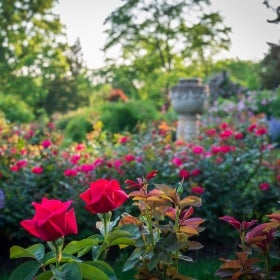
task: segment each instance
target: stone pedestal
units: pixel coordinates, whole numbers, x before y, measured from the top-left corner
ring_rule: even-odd
[[[171,101],[171,105],[178,114],[177,140],[189,141],[190,140],[198,135],[197,119],[197,115],[202,113],[204,105],[205,95],[205,86],[201,85],[198,79],[180,79],[178,85],[172,87],[170,93]]]

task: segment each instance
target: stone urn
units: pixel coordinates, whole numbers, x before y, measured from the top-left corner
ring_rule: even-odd
[[[178,84],[172,87],[170,91],[171,105],[178,114],[177,140],[187,141],[198,135],[198,116],[203,112],[205,97],[206,99],[206,90],[205,86],[201,84],[199,79],[180,79]]]

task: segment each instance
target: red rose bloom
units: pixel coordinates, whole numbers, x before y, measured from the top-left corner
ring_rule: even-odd
[[[256,129],[257,125],[254,123],[250,125],[247,129],[248,132],[252,132]]]
[[[266,128],[262,127],[260,128],[258,128],[255,132],[256,135],[259,136],[264,135],[268,133],[268,130]]]
[[[10,169],[12,172],[16,172],[19,171],[20,168],[16,165],[14,165],[10,167]]]
[[[33,172],[31,173],[37,174],[41,174],[43,171],[43,167],[38,166],[34,166],[36,167],[33,167],[31,171]]]
[[[176,157],[174,158],[173,158],[172,162],[176,167],[180,167],[183,163],[183,162],[180,158]]]
[[[52,144],[52,142],[48,139],[46,139],[42,141],[41,145],[45,148],[47,148],[51,146]]]
[[[85,208],[89,211],[94,214],[101,213],[105,213],[117,208],[123,204],[128,198],[128,196],[120,187],[120,183],[116,180],[112,180],[100,179],[96,181],[91,183],[90,182],[90,187],[84,192],[79,196],[86,204]]]
[[[16,165],[19,167],[17,168],[22,168],[26,166],[28,162],[26,161],[28,160],[23,160],[25,159],[21,160],[20,160],[16,162]]]
[[[235,139],[239,140],[244,138],[244,135],[242,133],[238,132],[236,132],[234,136],[235,138]]]
[[[195,186],[191,188],[192,193],[200,195],[204,193],[204,191],[205,191],[203,187],[199,186]]]
[[[128,162],[130,162],[134,160],[135,159],[134,155],[130,154],[129,154],[125,156],[125,160]]]
[[[181,178],[188,179],[190,176],[190,174],[187,170],[183,169],[181,171],[180,169],[179,175]]]
[[[32,235],[44,241],[53,241],[57,239],[66,235],[73,234],[77,234],[77,225],[74,210],[74,208],[69,209],[72,203],[72,201],[63,202],[59,200],[43,198],[41,203],[32,202],[35,209],[35,214],[33,218],[21,221],[20,225]]]
[[[204,152],[204,148],[201,146],[195,146],[194,148],[193,146],[193,151],[192,149],[193,153],[198,154],[200,154]]]
[[[64,175],[69,177],[72,176],[76,176],[77,174],[77,170],[73,169],[67,169],[64,171]]]
[[[220,138],[222,139],[226,139],[232,136],[233,135],[233,131],[230,129],[225,129],[227,130],[223,130],[220,134]]]
[[[259,185],[259,189],[264,191],[268,190],[270,186],[269,185],[267,182],[264,182]]]

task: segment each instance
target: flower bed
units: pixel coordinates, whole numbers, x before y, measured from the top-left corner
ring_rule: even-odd
[[[215,242],[225,245],[232,236],[230,229],[221,223],[217,217],[233,216],[240,220],[263,219],[264,214],[275,212],[278,208],[277,200],[279,196],[280,164],[278,150],[269,143],[268,127],[264,121],[254,116],[249,118],[244,109],[240,112],[232,111],[233,118],[220,119],[219,114],[207,116],[207,119],[202,119],[201,132],[199,137],[188,143],[173,140],[174,127],[164,122],[153,124],[147,128],[141,128],[138,134],[125,133],[112,135],[102,130],[102,123],[96,122],[93,130],[82,143],[66,143],[62,133],[56,130],[53,124],[49,124],[45,127],[14,127],[3,122],[1,126],[0,169],[1,175],[0,198],[0,227],[3,245],[9,240],[16,242],[36,241],[36,238],[32,238],[19,225],[21,220],[32,216],[33,210],[30,206],[32,202],[38,203],[43,197],[65,201],[73,200],[72,204],[78,217],[77,222],[79,230],[77,240],[99,232],[93,225],[98,220],[97,216],[84,211],[83,204],[79,196],[91,183],[99,179],[118,180],[123,187],[125,179],[140,177],[152,170],[158,170],[157,181],[176,189],[179,182],[182,187],[182,196],[198,196],[204,205],[196,210],[197,215],[205,220],[203,225],[207,228],[200,235],[202,242]],[[138,211],[130,201],[114,210],[116,217],[125,212],[137,217]]]

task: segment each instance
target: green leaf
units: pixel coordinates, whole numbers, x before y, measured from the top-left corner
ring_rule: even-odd
[[[62,262],[68,263],[79,262],[83,262],[80,259],[70,254],[63,253],[62,255],[61,262],[64,263]],[[47,265],[51,264],[56,262],[56,259],[54,254],[52,255],[50,254],[49,258],[45,260],[44,264]]]
[[[117,280],[117,277],[113,268],[107,263],[106,262],[97,260],[98,261],[94,261],[86,262],[86,264],[89,264],[99,269],[105,273],[109,278],[111,280]]]
[[[33,260],[24,263],[16,268],[12,273],[9,279],[10,280],[32,280],[39,270],[40,269],[40,265],[37,261],[33,261]]]
[[[67,263],[62,266],[61,269],[60,268],[62,274],[63,280],[74,280],[72,279],[78,280],[82,279],[82,271],[80,266],[76,263]],[[98,279],[100,278],[95,278]]]
[[[44,257],[43,262],[44,265],[55,262],[55,257],[55,253],[51,251],[51,252],[46,253]],[[50,261],[50,260],[54,260],[54,261]]]
[[[44,257],[45,253],[45,249],[43,245],[44,244],[35,244],[25,249],[21,247],[16,245],[10,248],[10,258],[14,259],[17,258],[27,257],[36,259],[37,261],[41,263]]]
[[[51,271],[46,271],[42,273],[37,276],[36,275],[36,280],[47,280],[51,279],[51,278],[53,275]]]
[[[120,230],[125,231],[130,233],[130,238],[132,239],[136,239],[140,237],[140,233],[139,228],[138,226],[133,224],[128,224],[130,225],[124,225],[119,228]]]
[[[93,248],[93,252],[95,255],[96,253],[96,259],[99,259],[102,255],[108,248],[108,244],[107,242],[103,242],[99,247],[98,245],[98,250],[97,255],[96,252],[96,248]]]
[[[111,232],[110,231],[107,237],[107,240],[110,245],[111,245],[113,241],[117,239],[126,237],[130,237],[132,235],[129,232],[121,230],[115,230]]]
[[[96,245],[101,242],[103,238],[102,237],[101,235],[96,235],[96,237],[94,238],[89,238],[83,239],[79,241],[73,241],[66,245],[66,246],[63,251],[64,253],[73,254],[77,253],[80,251],[85,249],[86,248],[90,248],[95,245]]]
[[[131,239],[126,237],[122,237],[118,238],[112,241],[111,244],[112,245],[133,245],[135,244],[134,240]]]
[[[110,278],[101,270],[100,269],[89,264],[84,263],[80,263],[79,265],[81,269],[82,273],[82,277],[89,280],[110,280]]]
[[[114,220],[109,223],[107,227],[107,229],[108,231],[112,231],[113,229],[116,225],[120,219],[120,216],[118,217]]]
[[[123,269],[123,271],[127,271],[135,267],[136,264],[138,263],[141,256],[143,252],[144,251],[140,248],[136,248],[131,254],[130,256],[125,263]]]

